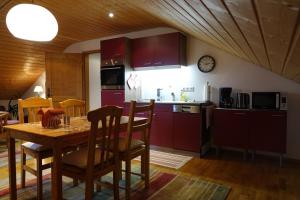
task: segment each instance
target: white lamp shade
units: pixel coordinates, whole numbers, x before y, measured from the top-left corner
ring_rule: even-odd
[[[6,17],[6,23],[8,28],[12,35],[18,38],[27,40],[36,41],[50,41],[57,35],[58,29],[58,25],[57,21],[51,12],[45,8],[38,5],[30,4],[18,4],[9,10]]]
[[[34,91],[34,92],[39,93],[43,92],[43,90],[42,86],[35,86]]]

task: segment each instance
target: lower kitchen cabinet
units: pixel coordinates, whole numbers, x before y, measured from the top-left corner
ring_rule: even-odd
[[[249,115],[247,111],[232,109],[217,109],[214,111],[213,130],[212,128],[213,139],[213,143],[218,146],[236,147],[237,148],[247,149],[248,147],[249,123]]]
[[[114,105],[122,107],[124,106],[125,95],[124,90],[102,90],[101,93],[101,106],[110,105]]]
[[[279,153],[286,153],[286,142],[287,116],[285,111],[256,111],[254,112],[250,112],[251,123],[250,127],[249,142],[249,149]]]
[[[155,107],[152,124],[150,138],[150,144],[153,145],[165,147],[173,148],[173,120],[172,105],[168,105],[156,104]]]
[[[174,144],[174,148],[177,149],[196,152],[200,152],[200,148],[201,144],[200,145],[201,138],[200,138],[202,127],[201,118],[200,113],[187,113],[179,112],[177,113],[173,113],[173,124]]]
[[[287,120],[287,116],[286,111],[251,110],[222,109],[215,109],[214,113],[213,128],[212,130],[213,142],[216,146],[224,146],[233,147],[252,150],[255,151],[265,151],[277,153],[281,154],[286,153],[286,142]]]

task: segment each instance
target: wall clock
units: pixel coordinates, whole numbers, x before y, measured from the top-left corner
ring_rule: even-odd
[[[197,64],[200,71],[206,73],[211,72],[214,68],[216,63],[214,58],[213,57],[208,55],[203,55],[205,56],[200,57],[200,59],[199,59]]]

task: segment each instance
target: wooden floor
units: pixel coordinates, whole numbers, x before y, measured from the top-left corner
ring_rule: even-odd
[[[212,153],[203,158],[195,157],[184,166],[178,170],[173,170],[169,168],[160,167],[162,171],[194,176],[199,176],[205,179],[229,185],[232,189],[227,199],[228,200],[300,200],[300,164],[286,161],[285,160],[284,165],[281,169],[279,166],[278,158],[261,157],[257,157],[254,162],[249,160],[247,161],[243,160],[243,155],[240,153],[227,151],[218,156]],[[8,176],[8,172],[7,168],[0,168],[0,179]],[[30,160],[29,163],[34,165],[34,161]]]
[[[281,169],[279,166],[279,161],[277,157],[269,158],[271,157],[256,157],[255,161],[247,160],[243,160],[243,155],[240,153],[227,151],[229,152],[223,152],[219,157],[212,153],[203,158],[194,158],[179,170],[182,174],[189,174],[202,177],[209,180],[229,185],[232,189],[227,199],[228,200],[300,200],[300,164],[298,163],[286,161]]]

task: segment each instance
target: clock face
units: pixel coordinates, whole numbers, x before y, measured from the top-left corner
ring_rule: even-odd
[[[206,56],[202,56],[198,61],[198,67],[200,71],[205,73],[209,72],[213,70],[215,66],[215,62],[214,58],[208,55],[204,55]]]

